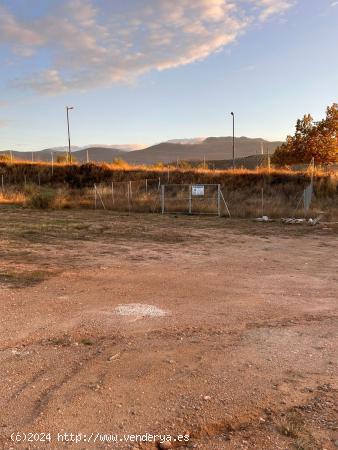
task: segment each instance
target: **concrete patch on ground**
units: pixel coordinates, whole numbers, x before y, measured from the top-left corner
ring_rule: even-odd
[[[121,316],[154,317],[163,317],[169,314],[165,311],[153,305],[141,304],[135,303],[128,304],[118,305],[115,309],[116,313]]]

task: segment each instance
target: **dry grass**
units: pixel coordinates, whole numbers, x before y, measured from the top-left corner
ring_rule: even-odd
[[[32,286],[38,284],[47,278],[51,274],[48,272],[39,270],[27,271],[10,271],[0,271],[0,282],[13,288],[19,288],[28,286]]]
[[[304,422],[300,415],[294,411],[289,411],[285,416],[281,418],[277,424],[277,431],[284,436],[288,437],[293,439],[293,447],[298,450],[315,450],[317,447],[313,438],[305,426]]]
[[[25,203],[27,197],[26,197],[25,193],[21,191],[14,187],[11,187],[3,191],[1,189],[0,192],[0,204],[17,204],[21,205]]]
[[[303,216],[303,211],[296,209],[305,187],[309,184],[311,175],[308,171],[293,171],[285,169],[269,169],[264,168],[256,170],[240,169],[231,170],[183,169],[156,167],[130,166],[125,163],[117,162],[113,164],[55,164],[53,168],[47,163],[14,162],[14,163],[0,162],[0,172],[4,180],[4,188],[0,193],[0,203],[14,204],[39,209],[94,208],[94,194],[93,187],[96,183],[102,198],[97,197],[97,208],[105,208],[119,211],[160,212],[159,182],[163,184],[220,184],[223,193],[233,217],[257,217],[263,214],[275,218],[285,216]],[[316,170],[314,176],[314,185],[315,197],[309,216],[315,216],[324,210],[328,219],[338,218],[338,174]],[[181,211],[187,210],[184,200],[180,199]],[[210,208],[207,204],[203,210],[210,213]],[[178,205],[173,203],[173,213]],[[264,200],[262,205],[262,189]],[[223,204],[223,214],[225,209]]]
[[[5,185],[23,185],[28,183],[39,184],[56,184],[60,183],[79,188],[91,186],[95,183],[104,183],[114,181],[134,181],[147,178],[160,178],[161,182],[180,183],[198,182],[209,183],[219,183],[230,182],[234,177],[238,182],[238,176],[244,180],[249,180],[267,178],[280,179],[284,181],[297,179],[304,180],[309,180],[310,176],[309,170],[299,171],[293,171],[287,168],[269,169],[264,167],[253,170],[241,168],[226,170],[214,170],[199,168],[179,168],[159,165],[151,166],[132,166],[126,163],[97,163],[79,164],[55,163],[52,168],[50,163],[19,161],[11,162],[1,161],[0,166],[0,176],[3,175]],[[317,180],[329,177],[337,177],[337,172],[324,170],[317,168],[314,175]]]
[[[304,430],[304,425],[302,421],[298,415],[294,414],[289,414],[280,420],[281,421],[277,424],[277,428],[280,433],[281,434],[285,436],[295,438],[299,438]]]

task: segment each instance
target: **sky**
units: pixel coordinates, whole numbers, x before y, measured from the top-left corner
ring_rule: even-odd
[[[323,117],[327,106],[338,101],[338,0],[44,0],[0,0],[0,150],[34,150],[67,145],[66,105],[75,107],[70,113],[71,142],[75,146],[94,144],[127,144],[148,145],[172,139],[232,135],[232,110],[235,114],[237,136],[259,137],[271,140],[284,140],[287,134],[293,133],[296,119],[310,112],[316,120]]]

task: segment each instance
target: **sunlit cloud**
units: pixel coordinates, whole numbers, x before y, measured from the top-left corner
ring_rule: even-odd
[[[284,13],[289,9],[290,9],[293,3],[289,0],[256,0],[256,5],[260,8],[261,12],[260,11],[259,17],[261,21],[265,21],[267,19],[271,16]]]
[[[291,6],[291,0],[193,0],[149,0],[143,3],[136,0],[127,0],[123,3],[106,2],[103,10],[102,3],[95,0],[64,0],[52,3],[46,16],[24,21],[17,17],[10,10],[0,7],[0,40],[9,46],[18,59],[34,61],[42,50],[48,54],[49,66],[32,72],[30,76],[17,79],[13,85],[31,89],[40,93],[54,94],[72,90],[86,90],[98,87],[110,86],[115,83],[127,83],[132,82],[142,75],[153,70],[161,71],[175,68],[200,61],[230,45],[254,23],[267,20],[274,16],[285,13]],[[32,4],[36,0],[29,0]]]

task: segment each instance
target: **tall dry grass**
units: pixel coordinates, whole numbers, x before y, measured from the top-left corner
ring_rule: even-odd
[[[59,163],[52,165],[48,163],[34,163],[25,161],[7,162],[1,161],[0,166],[0,177],[3,177],[5,185],[23,185],[31,183],[43,185],[48,184],[53,185],[65,184],[70,187],[78,188],[87,187],[92,187],[94,183],[108,183],[112,181],[135,181],[147,178],[160,178],[162,183],[168,182],[173,183],[218,183],[222,184],[241,181],[251,183],[263,178],[272,178],[283,183],[292,180],[297,180],[301,182],[307,182],[311,175],[309,171],[292,171],[288,169],[273,169],[261,168],[254,170],[245,169],[225,170],[214,170],[199,168],[184,168],[153,166],[131,166],[126,163],[100,163],[76,164]],[[325,179],[334,176],[338,173],[325,170],[317,169],[314,174],[315,179]]]
[[[275,170],[261,169],[255,170],[239,169],[231,170],[183,169],[156,167],[129,166],[121,164],[55,164],[52,171],[52,164],[21,162],[10,163],[0,162],[0,183],[3,179],[3,189],[0,189],[0,203],[11,203],[27,207],[40,208],[91,208],[95,207],[94,183],[98,186],[105,208],[120,211],[138,211],[153,212],[160,211],[161,205],[158,184],[220,184],[224,196],[234,217],[256,217],[264,214],[273,217],[303,215],[302,209],[296,209],[304,189],[310,183],[311,173],[307,171]],[[324,210],[329,218],[338,218],[338,173],[316,170],[314,174],[314,185],[315,197],[309,214],[313,216]],[[173,203],[172,211],[180,203],[182,212],[186,210],[185,198],[177,198],[177,204]],[[98,196],[96,208],[104,207]],[[131,192],[128,194],[129,181]],[[146,190],[146,178],[149,182]],[[262,206],[262,189],[264,202]]]

